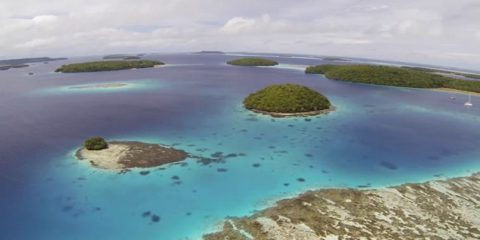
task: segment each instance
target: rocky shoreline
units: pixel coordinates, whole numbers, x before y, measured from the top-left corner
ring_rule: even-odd
[[[261,240],[273,239],[277,240],[354,239],[480,239],[480,172],[468,177],[454,178],[446,180],[440,180],[417,184],[406,184],[388,188],[368,190],[348,189],[326,189],[306,192],[294,198],[278,201],[277,205],[247,217],[229,219],[225,222],[221,231],[203,236],[205,240],[218,240],[222,239],[248,240],[252,239]]]
[[[246,109],[253,112],[262,114],[267,115],[278,118],[287,117],[291,117],[314,116],[322,114],[327,114],[336,110],[337,109],[333,106],[329,106],[331,107],[328,109],[321,110],[317,111],[311,111],[305,112],[291,113],[271,112],[254,109]]]

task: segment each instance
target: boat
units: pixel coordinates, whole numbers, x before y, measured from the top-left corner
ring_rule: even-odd
[[[463,104],[468,107],[474,106],[473,105],[471,101],[471,95],[469,95],[468,101]]]

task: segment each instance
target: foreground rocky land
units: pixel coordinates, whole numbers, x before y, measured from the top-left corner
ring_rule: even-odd
[[[480,172],[468,177],[456,178],[445,180],[434,181],[418,184],[407,184],[389,188],[368,190],[348,189],[327,189],[307,192],[295,198],[278,201],[276,206],[259,212],[252,216],[241,218],[233,218],[226,220],[220,232],[204,235],[204,240],[212,240],[227,239],[232,240],[255,239],[262,240],[273,239],[277,240],[354,239],[480,239]]]

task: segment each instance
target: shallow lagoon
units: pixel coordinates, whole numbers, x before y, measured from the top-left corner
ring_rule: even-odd
[[[174,66],[133,71],[71,74],[52,73],[55,67],[67,61],[38,64],[33,67],[0,72],[0,165],[0,203],[2,239],[197,239],[206,231],[212,231],[224,217],[245,215],[270,205],[280,198],[291,196],[312,188],[333,187],[375,187],[469,174],[479,170],[480,110],[477,103],[472,109],[463,106],[466,96],[456,94],[456,101],[449,98],[452,94],[433,91],[352,84],[327,80],[317,75],[307,75],[291,66],[319,64],[321,60],[305,58],[276,58],[282,65],[272,68],[255,68],[228,66],[223,63],[236,57],[227,55],[176,54],[150,56]],[[135,140],[172,145],[196,155],[210,158],[210,163],[189,159],[185,163],[152,169],[142,174],[137,170],[124,174],[94,169],[77,161],[72,154],[84,139],[93,135],[101,135],[114,140]],[[271,84],[288,82],[300,83],[319,90],[330,98],[338,111],[320,117],[274,119],[245,111],[240,103],[247,94]],[[146,84],[144,88],[132,90],[41,94],[31,94],[43,89],[53,89],[86,84],[136,82]],[[34,70],[35,76],[24,74]],[[474,105],[480,97],[472,97]]]

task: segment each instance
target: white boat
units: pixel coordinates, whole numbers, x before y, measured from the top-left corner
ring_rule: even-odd
[[[471,95],[469,95],[469,98],[467,102],[466,101],[464,105],[468,107],[474,106],[473,105],[471,101]]]

